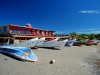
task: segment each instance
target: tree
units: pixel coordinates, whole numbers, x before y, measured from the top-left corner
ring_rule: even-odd
[[[100,39],[100,34],[95,34],[95,38],[98,39]]]
[[[74,39],[79,35],[75,32],[71,32],[73,33],[70,33],[70,37],[73,39]]]
[[[94,34],[90,34],[89,39],[93,40],[94,38],[95,40],[95,35]]]
[[[79,38],[84,39],[88,39],[89,38],[87,34],[81,34],[80,33]]]

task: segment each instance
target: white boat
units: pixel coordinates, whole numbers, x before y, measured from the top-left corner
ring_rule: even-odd
[[[51,44],[55,43],[56,41],[57,43],[58,37],[56,37],[56,38],[50,41],[44,41],[46,40],[41,38],[39,41],[40,43],[37,44],[37,47],[51,47]],[[42,40],[41,41],[41,39],[42,39]]]
[[[43,42],[45,39],[45,37],[43,37],[39,39],[36,41],[35,47],[37,47],[41,46]]]
[[[8,43],[8,46],[14,47],[18,46],[27,47],[34,47],[38,39],[38,37],[31,39],[20,43],[9,45]]]
[[[65,39],[65,40],[55,42],[54,47],[64,47],[66,43],[68,40],[69,39]],[[53,46],[53,45],[52,44],[52,46]]]
[[[69,40],[67,39],[66,39],[62,41],[58,41],[59,37],[57,37],[57,38],[51,41],[47,41],[45,42],[43,41],[41,45],[37,45],[40,47],[58,47],[66,45],[64,44]]]

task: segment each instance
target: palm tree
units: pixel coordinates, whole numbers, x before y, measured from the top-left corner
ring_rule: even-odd
[[[72,32],[71,34],[70,32],[70,36],[73,40],[74,39],[78,36],[76,32]]]

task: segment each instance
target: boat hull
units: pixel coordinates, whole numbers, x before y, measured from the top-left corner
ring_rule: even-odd
[[[26,47],[34,47],[36,43],[36,40],[37,42],[38,38],[32,38],[34,39],[27,40],[27,41],[16,44],[9,45],[11,44],[5,45],[8,46],[15,47],[19,46]]]
[[[39,47],[60,47],[65,46],[65,44],[68,40],[67,38],[66,40],[60,41],[55,40],[47,42],[43,42],[41,46]]]
[[[75,43],[73,42],[76,42],[76,39],[72,40],[70,40],[66,42],[65,46],[71,46]]]
[[[34,61],[32,62],[37,61],[38,57],[34,54],[33,53],[31,49],[26,47],[16,47],[4,46],[0,46],[0,52],[2,53],[6,53],[12,55],[17,58],[20,59],[28,61]]]

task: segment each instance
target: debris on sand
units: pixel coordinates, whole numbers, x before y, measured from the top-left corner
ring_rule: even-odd
[[[54,59],[49,62],[51,64],[55,63],[55,60]]]

